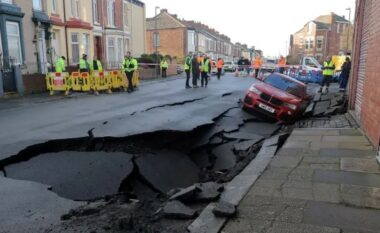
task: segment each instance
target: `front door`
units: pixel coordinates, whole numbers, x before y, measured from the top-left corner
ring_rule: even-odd
[[[101,37],[99,36],[95,36],[95,54],[97,58],[101,61],[102,61],[102,46]]]

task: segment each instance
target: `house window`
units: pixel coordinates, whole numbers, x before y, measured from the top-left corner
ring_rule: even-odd
[[[0,2],[5,3],[12,4],[12,0],[1,0]]]
[[[83,53],[88,55],[89,51],[89,34],[83,34],[82,37],[82,47]]]
[[[19,64],[23,63],[22,58],[21,42],[20,37],[19,24],[14,22],[6,22],[6,26],[7,34],[8,45],[9,57],[11,61],[11,63],[15,64]]]
[[[124,16],[123,14],[124,22],[124,27],[128,27],[128,5],[126,4],[124,4]]]
[[[79,44],[79,37],[78,33],[72,33],[71,36],[71,41],[72,57],[72,61],[75,63],[79,62],[80,53]]]
[[[116,57],[115,59],[116,54],[115,49],[115,38],[108,38],[108,61],[109,61],[111,66],[115,66],[113,65],[117,64]]]
[[[158,32],[157,31],[154,35],[154,47],[159,47],[160,45],[160,36]]]
[[[57,13],[57,0],[51,0],[51,9],[52,13]]]
[[[316,45],[318,50],[321,50],[323,45],[323,38],[317,38],[317,45]]]
[[[309,46],[311,50],[314,46],[314,42],[313,39],[309,39],[310,46],[309,44]]]
[[[116,61],[121,61],[123,58],[123,40],[122,38],[118,38],[117,41],[118,41],[117,46],[117,57]]]
[[[98,0],[92,0],[92,4],[93,12],[94,23],[99,23],[99,19],[98,4]]]
[[[36,10],[40,10],[41,12],[42,8],[42,5],[41,0],[33,0],[33,9]]]
[[[79,0],[71,0],[71,13],[72,17],[79,18],[79,13],[80,5]]]
[[[115,1],[113,0],[109,0],[107,3],[107,9],[108,25],[111,26],[115,26],[114,16],[115,8]]]

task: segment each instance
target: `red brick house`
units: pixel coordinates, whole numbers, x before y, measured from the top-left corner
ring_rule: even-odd
[[[317,60],[322,61],[326,56],[330,55],[330,56],[342,53],[351,53],[352,49],[352,41],[353,27],[351,23],[343,17],[339,16],[334,13],[327,15],[323,15],[305,24],[303,28],[290,37],[290,52],[289,50],[290,60],[296,63],[304,56],[311,56],[316,58]]]
[[[353,55],[352,68],[349,87],[349,107],[360,123],[362,128],[366,133],[374,146],[378,147],[380,142],[380,73],[379,69],[380,59],[380,1],[374,0],[356,0],[356,10]]]

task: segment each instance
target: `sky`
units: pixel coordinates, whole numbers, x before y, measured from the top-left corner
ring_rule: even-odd
[[[146,5],[146,17],[153,17],[155,14],[155,6],[168,10],[172,14],[177,14],[179,18],[189,20],[199,21],[212,27],[221,33],[230,37],[233,43],[240,42],[256,48],[263,50],[265,56],[271,56],[286,55],[288,47],[290,35],[301,29],[307,22],[314,19],[320,15],[325,15],[334,12],[339,15],[344,16],[348,19],[349,15],[347,8],[351,8],[351,21],[353,21],[355,13],[355,0],[236,0],[232,1],[226,0],[142,0]]]

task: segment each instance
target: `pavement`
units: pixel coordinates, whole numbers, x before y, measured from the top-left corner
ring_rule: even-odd
[[[376,153],[368,140],[359,129],[351,128],[296,128],[262,174],[239,204],[237,216],[229,220],[221,232],[226,233],[257,233],[261,232],[280,233],[352,233],[356,232],[367,233],[380,232],[380,167],[375,159]]]

